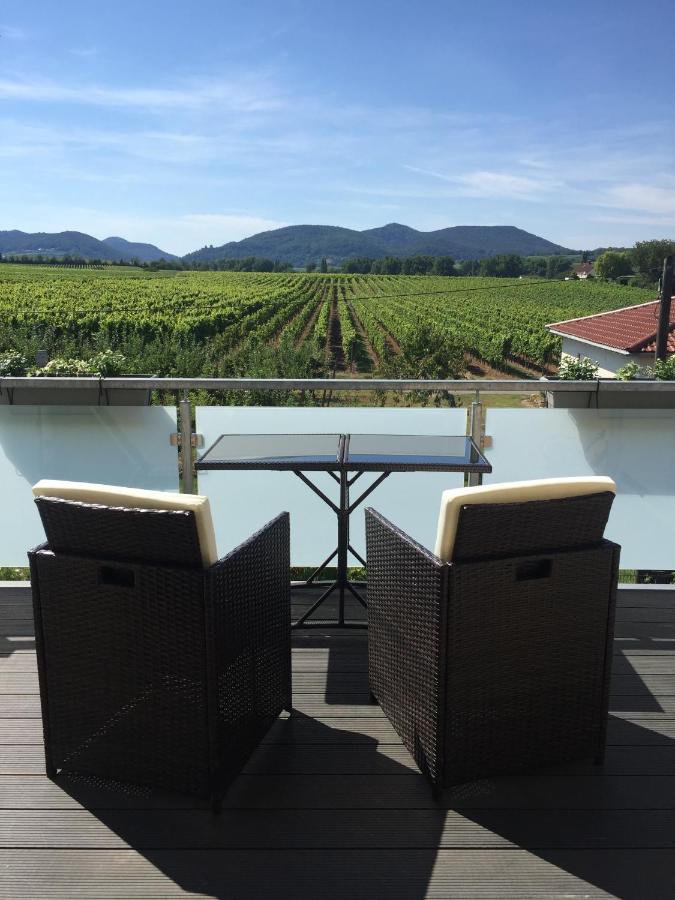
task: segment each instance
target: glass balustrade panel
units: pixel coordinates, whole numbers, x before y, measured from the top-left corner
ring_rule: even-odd
[[[592,409],[492,409],[487,411],[486,433],[492,441],[485,452],[493,467],[492,474],[484,476],[484,484],[538,478],[585,475],[608,475],[616,481],[617,491],[606,533],[606,537],[622,545],[621,567],[625,569],[675,569],[675,542],[672,537],[675,518],[675,464],[672,457],[675,444],[675,417],[672,410]]]
[[[31,492],[32,484],[44,478],[92,482],[150,489],[178,490],[177,450],[170,443],[171,433],[176,431],[176,415],[174,407],[22,406],[0,406],[0,480],[3,498],[0,515],[0,566],[27,566],[27,549],[44,541],[44,535]]]

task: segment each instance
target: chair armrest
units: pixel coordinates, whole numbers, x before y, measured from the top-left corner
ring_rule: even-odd
[[[228,642],[233,641],[237,644],[255,639],[268,643],[272,635],[282,634],[290,642],[290,525],[288,513],[283,512],[211,566],[205,573],[207,594],[213,607],[215,634]]]
[[[443,707],[445,692],[445,661],[448,566],[374,510],[369,508],[365,512],[366,517],[369,675],[371,691],[420,767],[434,783],[442,783],[443,740],[439,711]]]

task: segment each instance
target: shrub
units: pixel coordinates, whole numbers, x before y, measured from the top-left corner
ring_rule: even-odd
[[[22,377],[27,375],[28,367],[27,358],[17,351],[11,350],[0,354],[0,376]]]
[[[88,363],[80,359],[74,359],[56,358],[51,360],[43,367],[35,370],[34,375],[38,377],[65,377],[90,376],[93,374]]]
[[[559,378],[565,380],[592,380],[597,377],[598,369],[598,365],[586,356],[578,359],[567,357],[560,363],[559,374]]]
[[[638,377],[643,371],[639,365],[634,362],[630,362],[616,372],[616,378],[619,380],[632,380]]]
[[[124,371],[126,364],[126,357],[120,352],[106,349],[93,356],[87,363],[90,372],[101,375],[103,377],[115,377],[121,375]]]

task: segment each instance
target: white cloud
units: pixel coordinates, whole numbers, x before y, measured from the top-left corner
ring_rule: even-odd
[[[636,183],[628,183],[611,186],[605,193],[604,197],[600,198],[601,204],[627,210],[631,210],[665,216],[675,217],[675,189],[670,187]]]
[[[29,33],[23,29],[18,27],[5,24],[0,24],[0,38],[2,39],[20,41],[27,40],[29,37]]]
[[[273,86],[260,79],[232,77],[228,80],[210,80],[189,84],[181,88],[141,87],[119,88],[86,84],[67,85],[41,79],[25,80],[0,80],[0,98],[28,102],[42,102],[158,110],[194,110],[217,107],[243,112],[259,112],[280,109],[284,103]]]
[[[624,225],[638,225],[671,227],[675,226],[675,215],[671,216],[653,216],[636,214],[614,215],[604,215],[603,214],[590,216],[591,221],[602,223]]]
[[[550,178],[536,178],[505,172],[482,170],[468,172],[458,175],[449,175],[406,164],[405,168],[415,173],[428,176],[456,186],[457,192],[460,196],[480,198],[508,198],[522,200],[539,200],[542,195],[560,189],[564,186],[561,181]]]

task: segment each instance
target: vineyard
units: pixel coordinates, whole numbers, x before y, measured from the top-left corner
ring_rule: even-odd
[[[148,272],[136,269],[74,270],[5,265],[0,268],[0,351],[16,349],[32,360],[39,349],[53,356],[76,356],[85,359],[108,347],[125,355],[129,372],[185,376],[234,376],[307,377],[331,374],[449,377],[464,375],[471,359],[508,373],[515,364],[534,375],[556,363],[560,342],[543,328],[546,323],[653,300],[652,292],[595,282],[334,274],[194,272]]]

